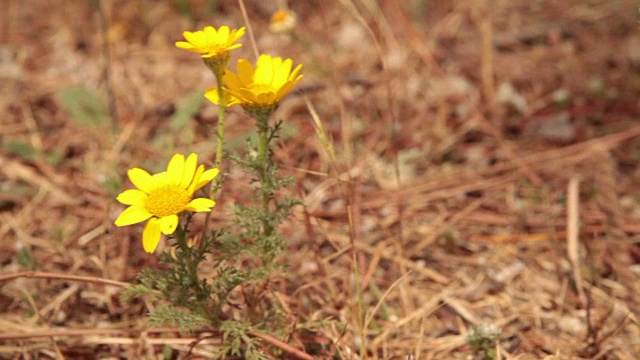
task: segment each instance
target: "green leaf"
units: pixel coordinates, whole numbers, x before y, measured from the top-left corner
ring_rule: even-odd
[[[122,302],[127,302],[134,298],[139,298],[147,295],[151,295],[158,296],[158,291],[150,288],[144,285],[136,284],[137,285],[132,285],[126,288],[122,293],[120,298]]]
[[[61,90],[58,94],[58,100],[60,104],[71,116],[75,120],[82,126],[89,127],[97,127],[105,121],[109,119],[109,113],[107,104],[101,96],[95,92],[82,86],[73,86]]]
[[[20,157],[26,160],[32,161],[36,159],[38,151],[30,145],[26,143],[20,142],[11,142],[7,141],[9,142],[3,143],[2,147],[9,153]]]
[[[18,264],[19,263],[21,267],[27,270],[34,270],[37,266],[37,261],[33,256],[29,248],[30,247],[25,246],[20,249],[17,253]]]
[[[187,333],[200,327],[210,325],[209,320],[198,314],[194,313],[187,309],[179,309],[171,305],[161,305],[150,313],[149,324],[152,326],[171,326],[180,328],[181,333]]]

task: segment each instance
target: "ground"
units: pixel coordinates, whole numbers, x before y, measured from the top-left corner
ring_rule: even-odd
[[[282,341],[317,358],[372,359],[469,359],[483,356],[469,346],[469,336],[478,331],[500,331],[489,347],[502,359],[636,359],[640,351],[640,167],[640,32],[640,3],[631,0],[557,1],[308,0],[288,2],[298,21],[291,33],[271,33],[268,19],[284,2],[244,1],[258,51],[289,58],[303,65],[304,80],[283,102],[275,115],[284,121],[283,135],[273,153],[282,173],[296,178],[290,195],[304,200],[280,229],[289,242],[277,291],[293,324],[318,320],[313,332],[293,331]],[[7,0],[0,16],[0,239],[0,357],[10,359],[209,358],[210,342],[193,343],[195,335],[145,325],[146,313],[156,305],[151,300],[122,302],[119,293],[144,268],[158,266],[158,255],[144,253],[140,240],[142,226],[117,228],[112,223],[123,209],[114,196],[131,186],[125,174],[130,167],[162,170],[171,154],[196,152],[210,166],[215,158],[216,107],[200,96],[216,82],[197,55],[174,47],[184,30],[196,30],[208,25],[246,26],[239,1],[124,1]],[[247,189],[238,173],[230,171],[213,214],[214,222],[225,223],[225,207],[242,200]],[[235,108],[227,114],[228,151],[241,151],[254,125],[246,115]],[[315,131],[313,117],[319,119],[336,152],[333,159]],[[232,54],[232,69],[238,57],[255,58],[249,38]],[[265,340],[265,350],[278,347]]]

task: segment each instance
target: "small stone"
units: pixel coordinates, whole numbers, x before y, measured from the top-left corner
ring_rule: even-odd
[[[560,112],[544,117],[535,117],[525,130],[525,133],[531,134],[535,137],[543,138],[544,140],[556,142],[570,142],[575,141],[577,135],[574,127],[571,122],[571,118],[569,112]]]
[[[511,107],[520,113],[524,114],[528,112],[528,104],[526,100],[515,88],[510,82],[505,82],[500,85],[497,92],[497,100],[499,104],[507,105]]]

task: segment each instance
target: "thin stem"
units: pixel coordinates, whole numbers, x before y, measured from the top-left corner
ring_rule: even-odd
[[[220,71],[215,71],[214,73],[216,78],[218,97],[219,101],[218,108],[218,128],[216,133],[217,137],[217,146],[215,167],[221,170],[222,164],[222,157],[224,146],[224,129],[225,123],[226,103],[224,99],[223,80],[223,75],[225,70],[224,68]],[[222,185],[224,173],[220,171],[221,172],[211,185],[209,195],[209,199],[214,199],[214,196]],[[211,218],[211,212],[207,212],[203,229],[203,235],[207,235],[210,220]]]
[[[218,107],[219,110],[218,115],[219,120],[218,123],[217,140],[216,163],[216,167],[220,169],[222,164],[222,157],[224,141],[224,130],[225,122],[226,104],[224,101],[224,92],[222,84],[222,74],[216,72],[215,76],[216,76],[218,96],[220,104]],[[220,181],[216,181],[216,191],[221,181],[221,177],[219,177]]]
[[[269,211],[269,204],[271,196],[270,192],[271,184],[271,180],[268,173],[271,165],[271,157],[269,156],[268,117],[266,116],[259,116],[257,119],[258,125],[259,145],[258,152],[258,156],[260,164],[259,173],[261,185],[262,199],[262,205],[266,215]],[[263,220],[264,232],[264,236],[270,236],[272,232],[271,226],[266,219]]]
[[[199,262],[196,252],[199,250],[193,250],[187,238],[189,233],[188,225],[191,218],[189,216],[187,224],[184,228],[177,231],[176,236],[180,253],[179,259],[179,263],[184,266],[188,276],[189,286],[188,286],[195,296],[194,303],[192,305],[195,310],[196,306],[200,313],[206,316],[213,321],[214,319],[207,305],[208,291],[201,281],[198,275],[198,268]]]
[[[109,35],[110,31],[109,26],[109,22],[105,13],[105,4],[101,1],[97,1],[96,3],[99,16],[99,22],[102,39],[104,63],[103,75],[106,82],[106,89],[108,104],[108,109],[111,121],[111,129],[114,134],[117,132],[119,126],[118,115],[118,107],[113,84],[112,67],[112,63],[110,51],[110,46]]]
[[[243,0],[238,0],[239,5],[241,10],[247,31],[249,35],[250,40],[254,54],[254,55],[257,60],[259,57],[259,52],[257,46],[257,45],[250,21],[248,17],[246,8]]]
[[[262,182],[266,178],[268,146],[268,127],[266,123],[267,122],[259,121],[258,127],[259,141],[258,156],[260,164],[260,179]]]
[[[194,292],[195,297],[194,302],[191,306],[198,309],[201,314],[209,319],[212,324],[215,323],[216,319],[212,310],[208,305],[209,292],[206,287],[204,287],[198,275],[198,266],[199,262],[195,259],[194,259],[190,249],[182,250],[189,253],[185,256],[187,264],[187,270],[189,275],[190,287]]]

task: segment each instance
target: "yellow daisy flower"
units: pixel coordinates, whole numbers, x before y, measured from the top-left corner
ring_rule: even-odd
[[[228,55],[228,51],[242,46],[242,44],[233,44],[245,34],[245,26],[238,29],[230,30],[229,26],[222,26],[217,30],[211,26],[207,26],[202,30],[192,32],[186,31],[182,34],[187,41],[179,41],[174,44],[178,47],[193,52],[200,53],[203,58],[215,57]]]
[[[264,54],[259,57],[255,67],[245,59],[240,59],[237,64],[238,75],[228,70],[224,75],[226,106],[239,105],[251,109],[272,108],[278,105],[284,96],[288,94],[303,77],[299,73],[303,65],[297,65],[292,71],[292,59],[283,60],[279,57],[273,58],[269,55]],[[205,96],[215,104],[219,104],[219,99],[217,88],[207,89]]]
[[[216,177],[220,170],[216,168],[205,170],[203,165],[197,166],[197,154],[193,153],[186,158],[180,154],[174,155],[170,161],[166,171],[152,175],[143,169],[133,168],[128,171],[128,175],[131,181],[138,189],[127,190],[118,195],[117,200],[121,203],[129,206],[118,217],[115,221],[115,226],[127,226],[148,220],[143,231],[142,238],[144,250],[149,253],[153,253],[157,247],[162,234],[168,235],[174,233],[178,224],[178,215],[184,211],[201,212],[210,212],[215,203],[212,199],[204,198],[192,199],[194,193]]]

